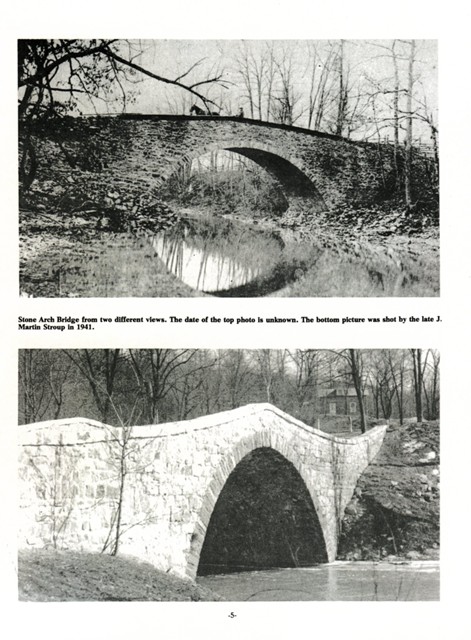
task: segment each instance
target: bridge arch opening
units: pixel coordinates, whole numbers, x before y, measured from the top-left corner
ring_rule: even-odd
[[[227,150],[245,157],[256,163],[264,169],[280,183],[289,201],[295,198],[304,198],[309,201],[318,208],[325,210],[326,206],[320,194],[312,182],[306,174],[291,161],[282,156],[278,153],[254,147],[226,147]]]
[[[309,492],[301,476],[292,463],[280,453],[270,447],[259,447],[244,456],[230,474],[217,500],[208,525],[199,558],[197,575],[238,572],[274,568],[310,566],[327,561],[327,553],[322,529]]]
[[[217,170],[217,164],[214,165],[213,156],[219,154],[226,157],[232,157],[239,160],[240,165],[243,160],[262,169],[269,179],[264,182],[270,186],[270,200],[275,213],[281,214],[288,209],[308,209],[312,211],[322,212],[328,208],[321,195],[299,160],[285,156],[281,150],[256,143],[246,142],[221,141],[196,148],[186,153],[184,158],[171,168],[171,173],[167,178],[167,186],[164,190],[172,189],[185,183],[191,185],[188,177],[196,174],[195,166],[203,167],[207,172]],[[268,192],[267,188],[262,195],[266,201]],[[232,186],[227,192],[233,194]]]

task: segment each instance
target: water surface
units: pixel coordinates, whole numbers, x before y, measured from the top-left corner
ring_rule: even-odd
[[[316,567],[257,571],[210,576],[198,577],[197,582],[221,595],[229,601],[373,601],[432,601],[439,600],[439,563],[435,561],[398,564],[363,562],[337,562]]]
[[[193,289],[207,293],[216,293],[241,288],[257,279],[271,274],[281,260],[284,243],[277,234],[250,229],[246,226],[235,226],[222,219],[218,224],[204,220],[181,219],[173,228],[157,233],[150,242],[157,256],[162,262],[167,270]]]

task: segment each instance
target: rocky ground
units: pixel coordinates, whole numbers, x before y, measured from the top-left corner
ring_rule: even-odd
[[[25,601],[207,601],[224,600],[219,595],[189,580],[182,579],[161,572],[151,565],[133,558],[116,556],[63,551],[32,550],[19,552],[18,569],[19,599]]]
[[[386,559],[393,561],[428,559],[438,559],[440,536],[440,485],[439,422],[424,422],[390,426],[379,454],[361,477],[352,500],[346,509],[339,549],[338,558],[348,560],[375,560]]]

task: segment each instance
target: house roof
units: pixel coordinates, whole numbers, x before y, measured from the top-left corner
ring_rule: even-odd
[[[347,388],[338,388],[320,389],[318,394],[319,398],[326,397],[356,397],[357,395],[354,387],[349,387]],[[365,390],[363,393],[364,397],[368,395],[368,392]]]

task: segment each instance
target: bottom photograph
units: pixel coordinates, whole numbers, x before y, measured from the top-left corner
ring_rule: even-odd
[[[440,481],[439,463],[440,355],[436,349],[278,349],[274,350],[124,349],[26,349],[18,351],[18,524],[18,588],[21,601],[439,601]]]

